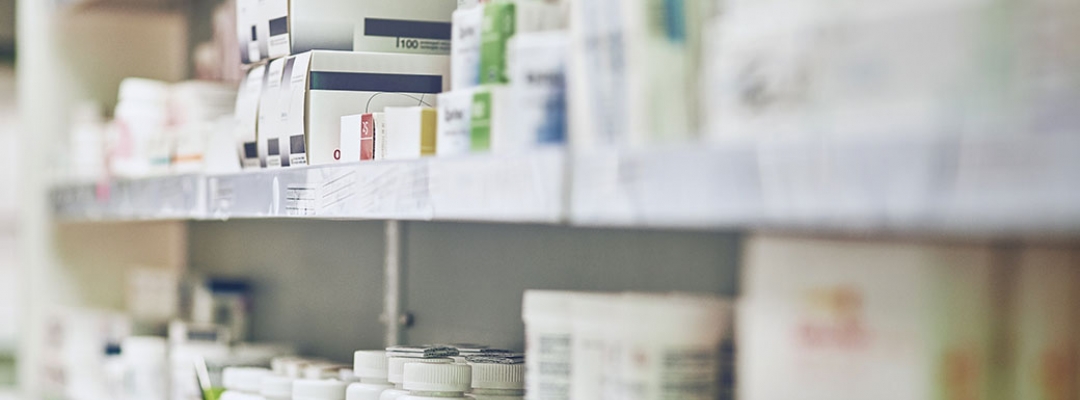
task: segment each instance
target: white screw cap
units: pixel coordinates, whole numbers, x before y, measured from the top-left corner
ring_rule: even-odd
[[[419,358],[391,357],[388,361],[388,375],[387,380],[392,383],[403,383],[404,373],[404,366],[409,363],[445,364],[448,363],[452,363],[452,360],[448,358],[431,358],[427,359]]]
[[[422,363],[409,363],[404,365],[404,389],[412,391],[430,391],[463,392],[468,391],[472,380],[470,366],[461,364],[447,363],[440,364]]]
[[[472,363],[471,362],[472,372],[472,388],[487,389],[499,389],[520,390],[524,389],[525,364]]]
[[[260,393],[266,397],[291,397],[292,393],[293,379],[285,376],[271,375],[267,375],[262,378],[261,390]]]
[[[388,359],[384,350],[363,350],[354,352],[354,365],[353,370],[355,375],[360,378],[381,379],[387,379],[388,371]]]
[[[293,382],[292,394],[293,400],[345,400],[346,396],[346,383],[335,380],[297,380]]]

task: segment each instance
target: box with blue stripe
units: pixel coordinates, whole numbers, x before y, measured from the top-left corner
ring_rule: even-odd
[[[437,94],[449,88],[449,57],[442,55],[429,55],[363,52],[313,51],[291,57],[281,85],[282,123],[278,140],[284,154],[288,154],[288,164],[292,166],[337,163],[340,159],[340,122],[342,116],[379,112],[387,107],[434,106]]]

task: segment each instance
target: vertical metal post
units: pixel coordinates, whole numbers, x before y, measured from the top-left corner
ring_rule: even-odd
[[[384,300],[384,309],[382,318],[386,328],[384,340],[386,346],[400,345],[403,337],[403,320],[405,320],[403,288],[403,262],[404,256],[403,235],[403,223],[395,220],[387,220],[385,224]]]

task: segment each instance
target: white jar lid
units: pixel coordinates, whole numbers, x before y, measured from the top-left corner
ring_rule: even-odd
[[[355,375],[362,378],[381,379],[386,379],[388,370],[388,359],[384,350],[363,350],[354,352],[354,371]]]
[[[404,389],[412,391],[433,391],[464,392],[468,391],[472,380],[470,366],[462,364],[446,363],[441,364],[423,363],[406,363],[404,367]]]
[[[292,393],[293,379],[285,376],[273,375],[266,375],[262,378],[261,385],[261,389],[260,393],[264,396],[269,397],[291,397]]]
[[[454,362],[448,358],[429,358],[427,359],[419,358],[392,357],[388,359],[388,375],[387,380],[392,383],[403,383],[404,367],[407,363],[446,364]]]
[[[346,383],[335,380],[305,380],[297,380],[293,382],[292,394],[293,400],[344,400],[346,397]]]
[[[242,367],[225,367],[222,373],[222,382],[224,387],[228,390],[234,390],[251,393],[258,393],[261,388],[261,379],[265,376],[271,374],[270,370],[264,368]]]
[[[503,389],[520,390],[524,389],[524,385],[525,365],[520,363],[516,364],[482,363],[470,363],[472,370],[472,388],[491,389]]]

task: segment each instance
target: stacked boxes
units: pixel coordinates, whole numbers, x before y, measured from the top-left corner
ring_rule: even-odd
[[[237,105],[237,143],[245,166],[272,168],[333,163],[341,160],[342,116],[380,112],[387,106],[432,105],[436,94],[449,89],[449,83],[450,19],[457,0],[405,0],[393,1],[371,0],[240,0],[237,5],[237,32],[243,62],[252,64],[268,61],[266,66],[252,66]],[[350,159],[361,152],[351,147],[345,151]],[[253,85],[262,73],[262,85],[257,91]],[[374,145],[367,154],[374,158]]]

